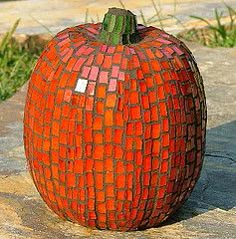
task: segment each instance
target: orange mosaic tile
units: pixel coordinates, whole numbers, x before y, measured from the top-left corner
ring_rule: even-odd
[[[66,29],[57,34],[40,57],[31,77],[25,108],[24,123],[24,137],[25,151],[31,173],[38,190],[49,207],[61,217],[66,218],[81,225],[106,229],[125,231],[141,229],[157,226],[179,208],[190,194],[200,175],[205,148],[206,116],[206,105],[203,82],[191,52],[181,41],[159,29],[136,24],[135,16],[131,12],[121,9],[111,8],[105,17],[106,24],[85,24]],[[130,21],[123,21],[125,15]]]

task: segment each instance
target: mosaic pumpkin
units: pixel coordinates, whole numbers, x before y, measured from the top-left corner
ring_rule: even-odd
[[[32,177],[37,188],[43,199],[52,210],[61,217],[80,224],[94,228],[129,231],[157,226],[178,209],[189,196],[200,175],[205,148],[206,118],[206,105],[202,79],[193,56],[186,46],[176,38],[157,28],[137,25],[135,15],[124,9],[111,8],[104,18],[103,23],[81,25],[66,29],[59,33],[50,41],[40,57],[30,79],[25,109],[24,126],[24,139],[26,156]]]

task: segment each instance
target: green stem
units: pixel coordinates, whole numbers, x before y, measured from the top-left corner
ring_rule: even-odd
[[[119,8],[109,8],[109,11],[105,14],[101,30],[99,36],[99,40],[107,44],[108,45],[116,45],[123,44],[121,45],[136,43],[141,40],[139,34],[137,30],[137,26],[136,17],[133,13],[128,10],[123,9]]]

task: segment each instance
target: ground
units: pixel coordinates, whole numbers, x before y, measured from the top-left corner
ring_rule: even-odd
[[[120,1],[124,3],[125,7],[135,13],[138,17],[138,22],[143,24],[140,14],[140,8],[147,19],[155,14],[155,10],[152,4],[152,0],[131,0],[127,1],[123,0],[102,0],[97,1],[91,0],[55,0],[51,1],[39,0],[23,0],[21,1],[14,1],[0,2],[0,32],[4,32],[9,29],[18,18],[20,18],[21,22],[17,33],[29,34],[45,32],[45,27],[54,33],[59,31],[68,26],[80,24],[84,22],[87,9],[88,9],[88,21],[90,22],[92,19],[97,22],[97,20],[102,21],[104,15],[109,7],[121,7]],[[168,15],[175,15],[186,27],[195,25],[197,21],[189,17],[189,15],[195,15],[208,18],[212,17],[214,8],[221,10],[225,8],[222,0],[154,0],[159,10],[161,9],[161,15],[168,19],[164,20],[165,29],[174,33],[184,29],[182,24],[181,24],[174,18],[172,18]],[[226,3],[233,7],[236,7],[236,0],[225,0]],[[160,26],[159,21],[151,24],[155,26]]]
[[[93,230],[62,220],[47,208],[35,188],[28,172],[24,153],[22,137],[22,126],[23,110],[27,86],[26,84],[19,92],[6,102],[0,104],[0,239],[18,239],[25,238],[29,239],[72,238],[101,238],[147,239],[151,238],[168,239],[232,239],[236,238],[236,121],[236,70],[235,66],[236,48],[228,49],[221,48],[211,49],[190,43],[186,43],[193,53],[197,61],[204,80],[208,110],[208,121],[206,155],[201,176],[190,198],[176,214],[160,227],[141,231],[128,233]]]

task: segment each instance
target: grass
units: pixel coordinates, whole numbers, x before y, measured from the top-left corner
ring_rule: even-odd
[[[9,32],[5,34],[0,43],[0,102],[5,100],[11,97],[29,78],[34,65],[42,50],[42,47],[29,47],[25,44],[20,44],[13,40],[13,35],[20,21],[18,19]],[[230,21],[227,25],[223,25],[224,12],[216,9],[214,10],[216,24],[214,25],[206,19],[193,15],[189,17],[205,22],[208,27],[201,30],[192,29],[183,31],[184,33],[178,35],[187,40],[197,41],[202,44],[207,46],[214,47],[222,46],[225,47],[232,47],[236,46],[236,10],[226,4],[225,4]],[[174,15],[170,15],[166,16],[162,14],[162,8],[159,0],[155,1],[151,0],[152,5],[155,13],[148,17],[145,17],[142,10],[139,11],[143,24],[147,26],[152,24],[159,25],[163,30],[164,26],[163,21],[167,19],[174,18],[176,19],[178,23],[184,26]],[[85,22],[89,22],[89,20],[93,22],[100,21],[99,15],[96,15],[96,20],[89,17],[89,11],[87,8],[85,15]],[[44,26],[48,33],[51,33],[50,29],[43,25],[36,19],[32,17],[33,20],[37,21],[40,25]],[[118,0],[122,8],[126,8],[122,0]],[[177,0],[174,3],[174,14],[177,7]]]
[[[197,41],[202,44],[206,46],[213,47],[232,47],[236,46],[236,10],[231,7],[225,3],[227,14],[229,16],[230,20],[228,24],[223,24],[224,11],[219,11],[218,9],[214,9],[214,17],[216,24],[213,24],[206,19],[198,16],[192,15],[190,17],[201,21],[205,23],[206,23],[207,27],[205,29],[201,29],[197,30],[196,29],[192,29],[188,31],[187,30],[185,34],[181,34],[184,39],[192,41],[191,40]]]
[[[150,18],[146,18],[141,8],[139,11],[140,17],[144,26],[148,26],[152,24],[157,24],[162,30],[164,27],[163,21],[168,19],[171,17],[167,16],[164,16],[162,13],[162,9],[161,5],[160,0],[157,1],[151,0],[151,3],[154,10],[154,14],[149,17]],[[122,8],[126,8],[124,4],[121,0],[119,0],[119,2]],[[174,12],[176,11],[177,1],[175,0],[174,3]]]
[[[154,14],[147,18],[144,14],[141,8],[139,11],[139,16],[144,26],[148,26],[151,24],[157,24],[162,30],[164,27],[163,21],[171,18],[171,15],[165,16],[162,14],[162,10],[160,0],[154,1],[156,0],[150,0],[154,11]],[[98,14],[96,15],[96,19],[95,21],[93,17],[89,18],[89,9],[86,9],[84,23],[88,23],[89,21],[93,23],[98,22],[101,20]],[[121,8],[126,9],[127,9],[123,1],[122,0],[118,0],[119,3]],[[177,0],[175,0],[173,4],[174,4],[174,13],[176,12],[177,4]]]
[[[166,16],[162,13],[162,9],[161,5],[160,0],[151,0],[151,3],[154,10],[154,14],[147,18],[141,9],[139,11],[140,16],[143,25],[147,26],[153,24],[158,25],[159,28],[164,29],[164,25],[163,21],[170,19],[175,19],[179,25],[185,29],[184,34],[180,34],[178,35],[186,40],[191,41],[196,41],[206,46],[211,47],[232,47],[236,46],[236,13],[235,9],[224,3],[227,11],[227,14],[230,18],[230,22],[226,25],[222,23],[224,16],[224,11],[220,11],[217,9],[214,10],[216,25],[214,25],[207,20],[198,16],[191,15],[190,17],[201,21],[207,23],[207,28],[203,30],[203,29],[198,30],[194,29],[186,30],[184,25],[175,15],[178,3],[177,0],[174,1],[174,8],[173,10],[174,14],[169,14]],[[119,0],[119,2],[122,8],[126,8],[123,2]]]
[[[0,43],[0,102],[5,100],[12,96],[25,82],[29,79],[31,71],[42,49],[38,47],[33,49],[29,49],[26,45],[23,45],[14,41],[12,37],[20,21],[21,20],[17,20],[10,31],[5,34],[2,39]]]

